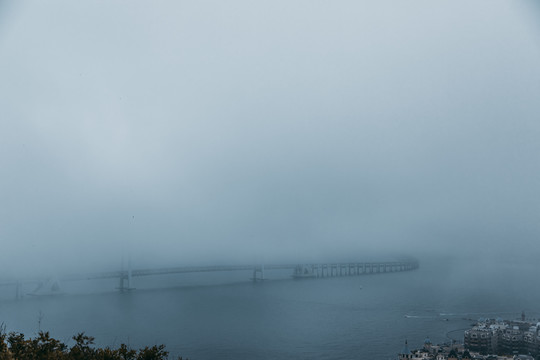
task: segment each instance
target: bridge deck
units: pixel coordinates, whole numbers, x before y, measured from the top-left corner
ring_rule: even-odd
[[[228,265],[206,266],[194,266],[176,267],[152,269],[133,269],[130,273],[126,270],[85,274],[77,274],[59,277],[58,281],[75,281],[84,280],[122,278],[127,276],[134,277],[150,276],[170,274],[210,272],[241,271],[268,270],[289,269],[293,270],[300,266],[313,269],[328,270],[328,269],[361,268],[363,269],[384,268],[384,273],[388,267],[403,267],[409,269],[417,268],[419,263],[408,261],[406,262],[362,262],[340,263],[323,263],[297,264],[280,264],[258,265]],[[16,286],[21,284],[34,283],[43,283],[50,279],[45,277],[37,278],[0,281],[0,286]]]

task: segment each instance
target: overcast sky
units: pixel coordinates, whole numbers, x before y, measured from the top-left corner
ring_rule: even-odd
[[[533,3],[513,1],[229,1],[0,1],[0,269],[5,275],[24,269],[43,271],[118,267],[127,247],[136,266],[290,261],[309,258],[355,258],[372,251],[414,255],[467,253],[498,258],[536,255],[540,249],[540,13]]]

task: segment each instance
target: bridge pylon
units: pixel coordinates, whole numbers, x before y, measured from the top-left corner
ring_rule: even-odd
[[[130,291],[135,289],[131,286],[131,281],[132,277],[131,275],[131,271],[125,271],[124,273],[123,271],[119,278],[119,284],[118,289],[122,292]]]
[[[122,292],[130,291],[135,289],[131,287],[132,277],[131,258],[129,258],[128,261],[128,266],[127,270],[121,271],[119,279],[119,285],[118,289]]]
[[[253,274],[252,281],[255,282],[262,281],[266,280],[264,274],[264,266],[263,264],[259,267],[255,267],[253,270]]]

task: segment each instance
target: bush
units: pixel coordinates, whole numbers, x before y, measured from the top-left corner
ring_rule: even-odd
[[[40,331],[37,337],[26,339],[24,334],[14,332],[6,333],[4,327],[0,327],[0,360],[167,360],[169,354],[164,345],[157,345],[150,347],[145,347],[139,350],[134,350],[122,343],[118,349],[104,348],[97,348],[93,346],[94,342],[94,338],[83,333],[78,334],[72,338],[76,343],[70,348],[62,342],[51,337],[49,332]],[[181,356],[178,360],[182,360]]]

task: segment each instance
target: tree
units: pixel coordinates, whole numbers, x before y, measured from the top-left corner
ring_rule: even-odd
[[[157,345],[159,346],[154,345],[152,348],[146,347],[145,348],[140,350],[138,356],[137,355],[137,360],[156,360],[167,359],[168,357],[168,352],[164,350],[166,346],[162,345]]]
[[[5,333],[5,326],[0,325],[0,360],[167,360],[169,353],[165,349],[165,345],[155,345],[151,347],[147,346],[137,351],[130,348],[122,343],[118,349],[112,349],[108,347],[102,348],[94,348],[94,337],[88,336],[81,332],[73,337],[75,344],[70,348],[62,342],[51,337],[49,332],[40,331],[35,339],[25,339],[24,334],[15,332]],[[180,356],[177,360],[183,360]]]

